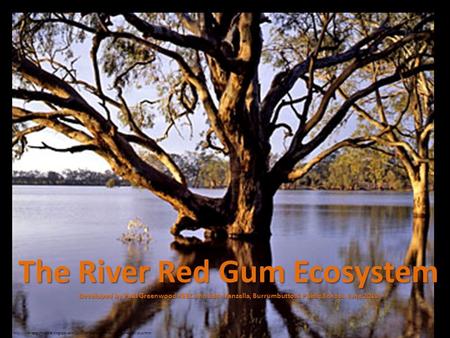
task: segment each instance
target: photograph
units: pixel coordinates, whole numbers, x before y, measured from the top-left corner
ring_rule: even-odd
[[[435,101],[444,101],[448,91],[435,91],[435,68],[440,79],[441,62],[435,66],[435,11],[380,11],[376,11],[130,12],[11,11],[11,132],[11,197],[12,337],[58,337],[89,338],[140,337],[183,338],[194,337],[429,338],[446,336],[436,330],[435,286],[442,281],[435,240],[443,236],[440,229],[435,237],[435,186],[444,190],[440,177],[448,175],[436,165],[437,178],[435,183],[435,144],[439,163],[446,145],[435,141],[435,120],[444,123],[435,113]],[[436,198],[440,210],[447,208],[440,197]]]

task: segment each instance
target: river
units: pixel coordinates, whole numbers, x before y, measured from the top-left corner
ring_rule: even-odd
[[[342,192],[320,191],[279,191],[276,196],[270,244],[254,247],[249,244],[229,243],[222,247],[193,250],[177,246],[168,230],[176,218],[176,212],[167,204],[146,191],[128,187],[117,188],[64,186],[13,186],[13,297],[14,305],[13,328],[15,337],[30,337],[32,331],[53,331],[55,337],[90,331],[103,332],[114,330],[119,333],[134,332],[136,337],[199,337],[248,335],[249,329],[254,336],[288,337],[295,334],[326,337],[386,337],[398,337],[408,329],[408,316],[411,310],[411,284],[405,284],[395,288],[376,318],[377,302],[367,299],[337,301],[330,299],[302,299],[289,304],[289,310],[283,311],[283,304],[267,300],[250,301],[219,299],[177,299],[170,301],[131,301],[79,299],[80,294],[106,294],[150,292],[155,291],[152,277],[157,272],[151,272],[147,284],[107,283],[80,283],[77,276],[80,260],[103,261],[108,265],[148,265],[157,270],[159,260],[169,260],[175,263],[201,261],[205,258],[211,259],[212,269],[209,284],[191,283],[167,287],[167,293],[229,293],[239,287],[225,284],[214,267],[225,259],[231,250],[242,259],[255,263],[262,261],[285,267],[285,282],[272,285],[278,292],[293,293],[322,293],[337,294],[374,293],[383,294],[390,285],[384,284],[369,284],[361,291],[353,284],[300,284],[294,282],[294,265],[297,260],[307,260],[312,265],[382,265],[387,261],[397,265],[401,263],[409,241],[412,218],[412,194],[407,192]],[[23,282],[23,269],[17,264],[17,260],[34,260],[40,258],[45,265],[53,267],[64,265],[71,269],[70,284]],[[138,217],[149,229],[152,239],[148,244],[125,244],[117,239],[126,231],[128,222]],[[428,245],[428,264],[434,264],[434,221],[432,217]],[[426,301],[432,305],[434,296],[432,284],[425,284]],[[220,196],[224,190],[197,189],[199,193],[212,196]],[[432,329],[424,325],[422,336],[432,337]],[[203,234],[199,231],[185,235],[195,235],[201,239]]]

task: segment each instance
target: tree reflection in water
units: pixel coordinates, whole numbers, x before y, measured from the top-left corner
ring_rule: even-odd
[[[14,284],[13,289],[12,311],[12,315],[13,321],[16,325],[25,331],[28,331],[28,324],[27,322],[28,318],[28,314],[27,297],[22,285],[20,284]]]
[[[357,307],[344,308],[339,309],[339,304],[329,299],[311,300],[297,300],[273,298],[269,299],[233,299],[188,301],[189,308],[180,316],[173,301],[165,299],[128,299],[114,302],[107,315],[90,325],[73,324],[72,328],[75,333],[74,337],[130,337],[140,329],[153,321],[159,313],[163,317],[162,325],[154,335],[160,337],[195,337],[193,325],[188,317],[192,310],[201,317],[205,335],[211,337],[266,337],[277,336],[270,327],[268,308],[271,307],[279,316],[288,336],[293,337],[384,337],[393,335],[395,328],[388,325],[393,322],[403,325],[394,336],[412,337],[433,336],[433,309],[426,301],[424,295],[424,286],[416,284],[412,287],[409,300],[402,298],[396,291],[396,285],[386,285],[385,297],[375,300],[360,300]],[[240,241],[226,240],[217,242],[211,240],[201,241],[195,238],[178,237],[171,245],[178,257],[177,265],[193,267],[203,264],[205,259],[209,260],[211,270],[218,269],[225,260],[236,260],[240,267],[254,267],[272,265],[272,255],[270,242],[253,243]],[[247,283],[239,282],[226,284],[228,294],[249,293],[272,294],[283,293],[275,283],[265,282]],[[19,289],[14,296],[13,317],[15,324],[25,330],[28,313],[25,294]],[[180,283],[160,283],[156,281],[138,292],[150,294],[168,294],[181,292],[190,284]],[[369,256],[373,259],[378,256],[376,238],[370,247],[372,251]],[[312,292],[316,292],[322,288],[327,292],[325,286],[316,284]],[[353,243],[349,247],[348,255],[358,246]]]
[[[239,267],[264,266],[271,265],[272,260],[270,242],[254,243],[235,241],[207,241],[203,242],[197,239],[180,237],[170,245],[178,254],[179,258],[177,264],[193,267],[203,264],[205,259],[209,260],[211,270],[218,269],[225,260],[234,260],[239,263]],[[131,334],[153,318],[160,312],[170,307],[171,300],[154,299],[154,300],[131,299],[117,302],[113,305],[107,316],[97,322],[92,326],[79,329],[78,337],[92,336],[89,332],[95,332],[95,337],[118,337],[124,334]],[[267,320],[266,299],[245,300],[241,299],[229,299],[227,303],[226,311],[219,314],[220,318],[215,322],[220,323],[215,327],[209,327],[210,335],[220,337],[271,337]],[[291,336],[298,336],[301,330],[310,332],[311,337],[321,337],[321,335],[310,328],[307,322],[294,313],[291,302],[284,299],[271,299],[271,303],[283,319]],[[248,293],[279,293],[276,283],[244,283],[240,282],[228,283],[227,287],[229,294]],[[160,283],[156,281],[139,292],[151,294],[169,294],[179,292],[188,284],[182,283]],[[164,319],[166,334],[171,337],[170,331],[175,329],[180,336],[191,336],[192,332],[187,321],[184,319],[185,328],[180,321],[170,322],[174,317],[169,314]],[[208,307],[205,311],[205,328],[209,323],[209,313],[215,310]]]

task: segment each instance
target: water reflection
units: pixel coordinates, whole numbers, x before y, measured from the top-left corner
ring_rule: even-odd
[[[425,333],[432,337],[433,311],[430,303],[425,300],[424,285],[413,284],[409,298],[403,298],[397,291],[397,285],[385,284],[383,298],[359,301],[355,308],[355,300],[332,300],[328,299],[306,300],[297,300],[277,298],[212,300],[204,299],[198,302],[188,301],[189,305],[184,314],[177,313],[173,299],[129,299],[115,302],[104,317],[99,319],[93,324],[72,323],[71,329],[75,332],[74,337],[130,337],[153,321],[158,315],[163,317],[161,326],[157,332],[152,332],[151,337],[195,337],[193,324],[188,317],[192,310],[200,318],[206,337],[274,337],[278,336],[270,328],[268,319],[270,311],[274,311],[281,320],[289,337],[380,337],[391,336],[396,329],[388,323],[394,319],[397,324],[404,326],[397,329],[402,337],[422,337]],[[170,245],[177,256],[177,265],[195,267],[203,264],[205,259],[209,260],[211,270],[217,270],[224,261],[233,260],[239,262],[239,267],[256,267],[272,265],[272,255],[270,242],[254,243],[229,240],[219,242],[180,237]],[[371,242],[369,255],[365,256],[358,254],[360,244],[352,241],[341,253],[346,263],[358,265],[380,264],[383,258],[380,248],[380,240],[375,238]],[[283,294],[282,287],[270,282],[242,283],[240,277],[238,282],[225,284],[228,294],[254,293],[261,294]],[[27,318],[28,314],[26,294],[19,287],[14,294],[13,316],[15,323],[27,331]],[[169,294],[181,292],[190,285],[183,283],[160,283],[156,281],[138,291],[147,294]],[[310,292],[329,292],[326,285],[308,284]],[[354,302],[349,307],[347,302]],[[139,251],[135,251],[139,257]]]
[[[28,331],[28,322],[27,324],[28,315],[27,296],[21,284],[14,284],[13,287],[12,315],[14,323],[24,331]]]
[[[133,266],[138,269],[139,269],[139,267],[145,264],[145,256],[148,252],[149,248],[149,244],[147,243],[140,243],[131,241],[123,244],[127,247],[126,253],[126,257],[124,266],[125,265]]]
[[[178,254],[177,266],[184,265],[192,268],[204,263],[205,258],[209,260],[210,270],[218,270],[221,264],[228,260],[234,260],[238,262],[239,268],[244,267],[248,268],[272,265],[271,247],[269,242],[253,243],[234,241],[224,241],[220,242],[210,241],[203,242],[195,238],[186,238],[180,237],[170,245]],[[228,299],[225,311],[221,311],[219,307],[210,307],[207,301],[203,301],[204,325],[208,330],[211,337],[271,337],[267,317],[267,299],[262,298],[253,300],[239,299]],[[171,300],[153,300],[131,299],[115,303],[106,316],[91,326],[77,329],[76,337],[93,337],[92,332],[97,337],[119,337],[124,334],[131,335],[147,322],[152,320],[157,314],[170,306]],[[270,299],[271,304],[284,321],[290,336],[298,336],[301,331],[306,332],[313,337],[322,337],[319,333],[309,326],[308,322],[295,313],[292,302],[286,299]],[[243,283],[239,277],[238,282],[227,283],[228,294],[272,294],[281,293],[276,284],[268,282]],[[177,320],[173,322],[174,315],[165,315],[164,321],[167,336],[173,336],[174,330],[177,336],[187,337],[192,336],[192,331],[187,320]],[[182,283],[161,283],[157,281],[139,291],[148,294],[170,294],[182,291],[186,284]],[[215,325],[211,326],[211,317],[215,317]],[[256,280],[261,279],[257,268]]]
[[[168,228],[177,215],[165,204],[143,192],[121,188],[112,192],[108,189],[71,187],[57,188],[21,187],[14,196],[13,227],[14,259],[41,257],[50,266],[67,265],[75,272],[70,285],[43,285],[31,284],[14,287],[13,327],[17,333],[14,337],[31,337],[30,331],[74,331],[78,337],[247,337],[255,336],[288,337],[433,337],[433,287],[431,283],[415,289],[409,284],[396,285],[386,284],[376,286],[370,283],[361,291],[356,285],[298,284],[293,283],[293,262],[298,259],[310,260],[311,265],[370,265],[388,262],[400,265],[408,247],[412,225],[410,195],[397,193],[363,194],[352,193],[340,194],[325,192],[279,192],[275,207],[271,242],[255,244],[235,241],[205,242],[180,238],[171,245]],[[171,260],[180,265],[198,266],[208,259],[211,271],[209,284],[171,284],[151,283],[144,287],[122,283],[112,284],[82,285],[78,283],[76,273],[80,259],[98,260],[102,258],[110,265],[150,265],[157,271],[158,260]],[[140,293],[158,294],[185,293],[342,293],[371,292],[383,295],[380,299],[341,300],[319,299],[288,300],[284,299],[257,299],[249,301],[240,299],[150,300],[129,299],[120,301],[79,301],[79,293]],[[286,283],[225,283],[219,277],[217,269],[225,260],[236,260],[243,266],[282,265],[286,270]],[[132,217],[141,217],[143,222],[149,225],[154,240],[147,246],[121,243],[117,240]],[[433,265],[433,219],[431,219],[427,263]],[[14,281],[21,280],[20,270],[15,264]],[[54,210],[55,202],[61,207]]]

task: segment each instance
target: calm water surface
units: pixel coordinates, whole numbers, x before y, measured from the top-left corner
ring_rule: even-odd
[[[400,265],[408,244],[411,228],[411,193],[370,192],[281,191],[276,196],[270,244],[254,245],[233,241],[213,247],[199,245],[194,248],[177,245],[168,230],[176,218],[175,210],[148,192],[126,187],[110,189],[101,187],[27,186],[13,186],[13,282],[14,300],[13,326],[16,337],[31,337],[33,331],[69,332],[103,332],[102,337],[114,332],[113,336],[132,334],[137,337],[217,337],[258,336],[287,337],[295,335],[309,337],[398,337],[410,329],[412,310],[410,283],[394,289],[383,306],[372,300],[298,300],[293,302],[265,300],[249,301],[220,299],[153,301],[79,300],[80,293],[137,293],[141,292],[226,293],[248,292],[331,293],[384,293],[389,285],[369,285],[361,291],[354,284],[295,284],[294,279],[294,264],[296,260],[308,260],[311,265],[383,265],[385,261]],[[101,284],[79,284],[78,279],[79,260],[100,260],[109,265],[151,265],[155,270],[148,275],[146,284],[107,283]],[[242,260],[255,265],[282,265],[286,270],[285,283],[273,285],[249,285],[227,284],[220,279],[216,268],[226,259]],[[206,257],[211,261],[210,284],[169,285],[164,291],[160,284],[153,281],[160,260],[170,260],[178,264],[201,264]],[[16,261],[39,258],[48,266],[67,265],[72,271],[71,283],[67,284],[23,284],[23,274]],[[130,220],[138,217],[149,227],[153,240],[147,245],[127,245],[118,240]],[[434,222],[432,217],[428,247],[428,263],[433,265],[434,239]],[[434,298],[432,286],[425,285],[426,300],[431,306]],[[425,337],[433,337],[432,329],[425,319],[421,333]],[[220,196],[223,190],[198,190],[201,194]],[[49,334],[42,337],[62,336]],[[196,234],[202,240],[201,231]]]

